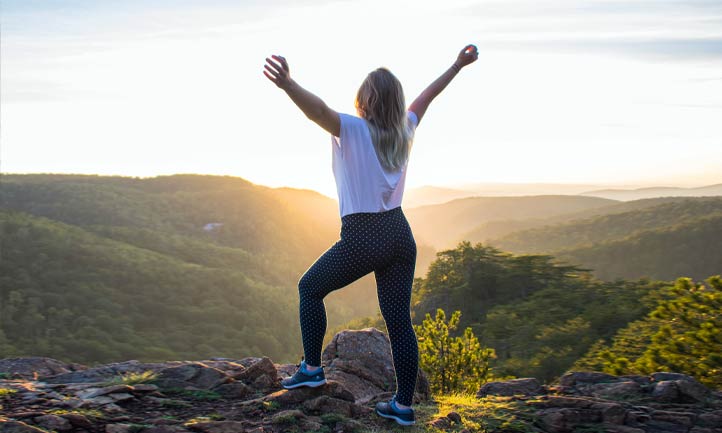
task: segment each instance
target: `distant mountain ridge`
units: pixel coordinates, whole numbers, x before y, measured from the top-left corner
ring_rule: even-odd
[[[659,197],[670,197],[674,196],[681,197],[722,196],[722,183],[693,188],[675,187],[650,187],[634,189],[605,189],[589,191],[581,193],[580,195],[600,197],[605,198],[625,201]]]

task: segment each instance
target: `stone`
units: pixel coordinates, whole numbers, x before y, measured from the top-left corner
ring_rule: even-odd
[[[303,412],[297,409],[292,409],[290,410],[284,410],[273,414],[271,418],[271,422],[275,424],[295,424],[299,420],[306,418]]]
[[[131,394],[127,393],[113,393],[107,395],[114,400],[116,402],[123,401],[136,398]]]
[[[198,362],[195,362],[163,369],[158,372],[158,375],[154,382],[161,390],[173,388],[180,388],[185,389],[189,388],[205,389],[207,390],[231,381],[231,378],[222,371]]]
[[[72,429],[73,427],[69,420],[62,417],[50,414],[45,415],[33,418],[34,423],[40,425],[40,426],[50,430],[64,431]]]
[[[354,396],[356,403],[361,404],[367,403],[375,396],[384,392],[395,391],[396,381],[391,354],[390,343],[386,334],[375,328],[367,328],[360,330],[345,330],[334,335],[333,339],[324,349],[322,356],[322,363],[326,366],[325,371],[327,379],[335,380],[344,385]],[[428,380],[424,372],[419,368],[415,391],[414,402],[427,401],[430,397],[430,390]]]
[[[650,396],[657,401],[666,402],[674,402],[678,400],[679,396],[679,391],[675,380],[665,380],[659,382],[655,384]]]
[[[675,380],[679,394],[679,397],[682,402],[696,403],[697,402],[704,402],[710,394],[710,390],[702,384],[693,379],[694,380]]]
[[[237,380],[240,380],[249,385],[256,383],[260,379],[261,381],[257,385],[264,386],[268,386],[269,383],[274,384],[280,381],[276,367],[268,357],[264,357],[260,358],[249,358],[253,360],[253,362],[247,365],[249,366],[232,377]],[[261,379],[264,375],[266,379]]]
[[[511,396],[519,394],[528,395],[534,395],[544,393],[537,378],[520,378],[511,380],[487,382],[481,386],[476,395],[477,399],[488,395]]]
[[[84,429],[89,431],[93,429],[93,424],[88,420],[86,416],[76,413],[66,413],[59,415],[63,418],[67,419],[73,427]]]
[[[651,413],[651,420],[668,422],[673,424],[677,424],[689,427],[693,424],[697,416],[695,413],[689,412],[668,411],[662,410],[656,410]]]
[[[563,375],[559,380],[559,385],[566,387],[573,387],[580,383],[589,383],[612,382],[616,382],[620,380],[617,377],[613,375],[601,372],[587,371],[583,371],[579,372],[569,372]]]
[[[95,407],[104,405],[115,402],[112,398],[107,396],[101,396],[97,397],[82,400],[84,401],[78,406],[84,408],[91,407]]]
[[[151,392],[156,391],[159,389],[157,385],[151,384],[137,384],[132,386],[132,392]]]
[[[133,389],[131,386],[122,384],[124,385],[117,385],[109,386],[101,388],[91,388],[75,393],[79,398],[86,399],[92,399],[92,398],[108,394],[115,393],[129,392]]]
[[[653,381],[658,382],[672,380],[679,380],[696,381],[694,378],[688,375],[680,373],[668,372],[655,372],[650,375]]]
[[[85,370],[87,367],[81,364],[73,363],[67,363],[53,358],[38,356],[20,357],[0,359],[0,372],[8,373],[9,377],[13,379],[29,379],[27,380],[39,379],[48,376],[67,373],[79,370]]]
[[[122,423],[119,423],[115,424],[107,424],[105,427],[105,432],[108,433],[129,433],[131,429],[131,425],[129,424]]]
[[[643,393],[641,385],[635,381],[630,380],[626,381],[607,383],[597,383],[589,386],[586,390],[592,395],[608,399],[632,399],[642,397]]]
[[[43,430],[20,421],[8,420],[0,421],[0,433],[48,433]]]
[[[451,411],[445,416],[454,423],[460,424],[462,423],[462,419],[459,413],[455,412],[456,411]]]
[[[202,422],[187,424],[185,427],[190,430],[203,433],[237,433],[246,431],[244,423],[236,421],[211,421],[207,422]]]
[[[239,381],[235,381],[230,383],[222,384],[213,389],[221,395],[226,398],[241,399],[246,397],[251,394],[252,394],[253,390],[251,387]]]

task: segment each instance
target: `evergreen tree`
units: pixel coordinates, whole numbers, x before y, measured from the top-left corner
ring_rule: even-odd
[[[443,309],[438,308],[434,320],[428,312],[422,324],[414,326],[419,342],[420,366],[429,376],[432,392],[445,394],[454,391],[475,392],[481,384],[487,381],[491,375],[489,360],[496,357],[493,349],[482,347],[470,328],[466,328],[462,336],[451,337],[449,332],[457,329],[461,314],[459,310],[455,311],[447,323]]]

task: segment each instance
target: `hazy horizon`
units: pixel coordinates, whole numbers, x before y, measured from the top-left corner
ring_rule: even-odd
[[[209,0],[97,2],[81,0],[51,2],[4,0],[0,17],[2,60],[0,90],[0,171],[10,173],[70,173],[150,177],[178,173],[232,175],[266,186],[311,189],[333,198],[337,196],[331,166],[331,137],[302,114],[285,95],[261,74],[265,56],[282,53],[289,61],[293,78],[340,112],[353,113],[353,95],[367,72],[381,65],[389,67],[403,82],[407,103],[451,64],[462,45],[475,42],[480,50],[479,61],[465,69],[433,103],[419,127],[409,166],[407,189],[429,185],[452,188],[471,183],[524,184],[585,184],[637,188],[651,186],[693,187],[721,183],[722,156],[722,4],[714,1],[554,1],[508,0],[429,2],[306,2]],[[374,32],[354,31],[373,20]]]

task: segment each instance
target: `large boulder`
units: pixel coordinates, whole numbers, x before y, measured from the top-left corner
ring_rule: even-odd
[[[396,390],[396,381],[391,352],[390,342],[386,334],[375,328],[366,328],[361,330],[345,330],[337,333],[323,351],[322,361],[326,367],[325,371],[327,379],[336,380],[352,393],[357,404],[362,404],[370,401],[374,396],[387,392]],[[419,402],[427,400],[430,396],[430,389],[428,380],[424,372],[419,368],[414,401]]]

